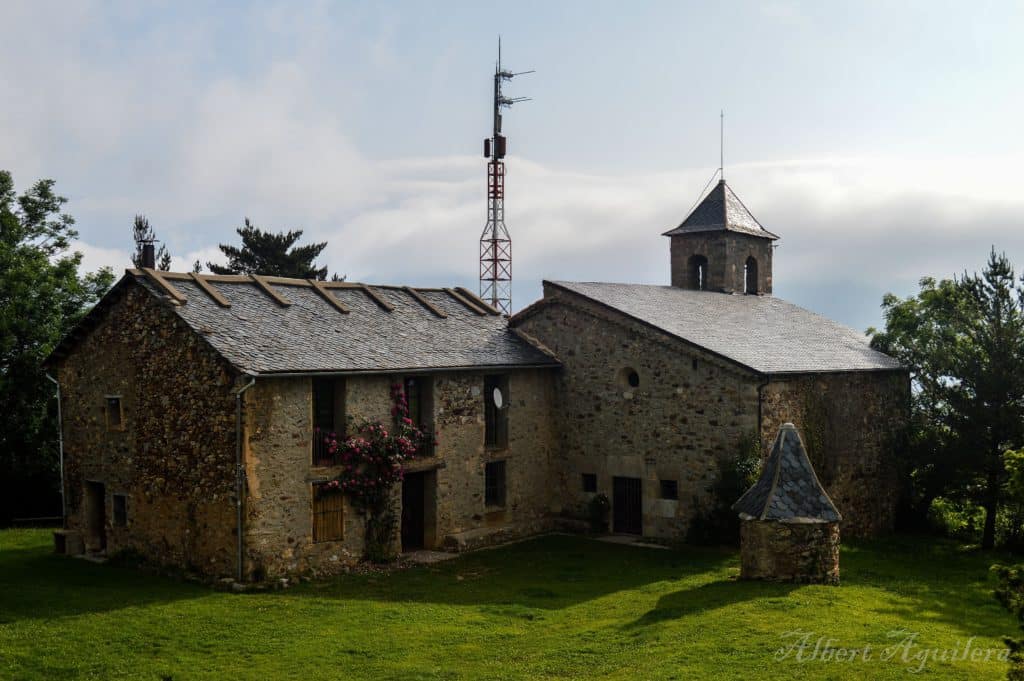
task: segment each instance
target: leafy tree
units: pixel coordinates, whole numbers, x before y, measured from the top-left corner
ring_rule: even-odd
[[[133,265],[137,268],[143,267],[143,247],[145,243],[156,241],[155,233],[148,220],[144,215],[136,215],[133,224],[133,237],[135,244],[135,251],[132,257]],[[165,246],[161,245],[156,251],[156,261],[157,269],[163,271],[170,271],[171,258]]]
[[[994,547],[997,514],[1005,496],[1006,470],[1004,454],[1024,440],[1024,292],[1007,258],[992,251],[984,272],[939,282],[923,278],[918,295],[902,300],[890,294],[884,300],[886,331],[873,331],[873,346],[896,357],[910,368],[914,385],[912,421],[905,459],[913,494],[924,508],[939,494],[969,499],[986,510],[981,544],[986,548]]]
[[[285,277],[327,279],[327,267],[317,267],[313,262],[327,246],[325,242],[296,246],[304,231],[300,230],[274,233],[264,231],[252,225],[246,217],[244,226],[236,230],[242,241],[242,246],[238,247],[222,244],[218,246],[228,259],[228,264],[224,266],[208,262],[207,266],[214,274],[259,274]]]
[[[47,355],[114,280],[109,267],[81,278],[78,273],[82,255],[68,250],[76,235],[73,217],[61,211],[67,199],[54,193],[52,180],[40,180],[21,195],[16,195],[11,173],[0,170],[0,525],[17,513],[53,515],[57,509],[57,432],[55,412],[47,407],[53,404],[54,386],[49,382],[41,365]]]

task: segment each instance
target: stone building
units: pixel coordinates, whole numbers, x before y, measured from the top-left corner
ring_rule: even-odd
[[[437,434],[434,456],[413,463],[397,493],[401,498],[400,549],[475,546],[545,530],[554,435],[550,409],[553,371],[558,361],[521,339],[504,318],[468,291],[359,285],[266,277],[194,275],[130,270],[52,357],[62,391],[68,528],[80,534],[88,551],[133,549],[154,559],[214,575],[241,573],[246,579],[328,569],[361,558],[363,523],[345,499],[317,494],[317,487],[338,474],[338,465],[322,448],[316,432],[340,432],[360,421],[391,422],[391,384],[403,385],[418,421]],[[503,393],[503,409],[491,409],[495,389]]]
[[[839,526],[842,516],[819,481],[797,430],[793,424],[787,423],[780,428],[771,452],[758,479],[732,507],[741,519],[740,536],[741,578],[802,583],[839,584]]]
[[[752,443],[759,443],[765,458],[782,423],[794,422],[807,439],[811,457],[823,483],[844,513],[843,531],[849,536],[871,535],[892,530],[898,486],[890,449],[909,409],[909,375],[895,360],[871,349],[862,334],[769,294],[772,280],[771,242],[778,238],[763,228],[722,181],[680,226],[666,233],[671,239],[671,286],[599,283],[544,282],[544,298],[512,317],[512,327],[541,343],[563,363],[555,381],[556,454],[553,505],[563,513],[585,505],[595,493],[605,493],[612,501],[613,530],[667,538],[683,536],[693,516],[715,503],[709,495],[722,459],[735,458]]]
[[[317,487],[338,473],[319,447],[318,431],[344,432],[362,419],[386,423],[391,417],[390,386],[405,388],[421,422],[438,435],[436,451],[413,465],[395,496],[402,513],[396,548],[470,548],[551,529],[581,515],[590,498],[603,491],[612,501],[613,531],[680,540],[695,514],[707,507],[720,462],[759,445],[766,456],[774,433],[786,421],[800,426],[822,483],[843,510],[845,534],[871,535],[891,529],[897,487],[889,447],[907,412],[908,375],[895,361],[870,349],[861,334],[772,296],[772,234],[764,230],[723,181],[670,236],[672,286],[544,282],[544,298],[507,320],[466,289],[430,289],[248,276],[193,275],[131,269],[49,358],[63,394],[67,525],[92,551],[133,549],[154,559],[215,575],[239,573],[247,579],[329,569],[361,557],[363,523],[347,502],[317,494]]]

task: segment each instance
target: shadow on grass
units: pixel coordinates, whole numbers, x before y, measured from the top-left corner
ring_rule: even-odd
[[[291,598],[314,594],[319,598],[370,600],[376,601],[529,608],[547,610],[560,609],[625,590],[640,588],[647,584],[719,570],[736,561],[733,550],[701,549],[661,550],[610,544],[576,536],[550,535],[499,548],[471,553],[450,561],[380,576],[353,576],[327,582],[304,585],[285,594]]]
[[[880,620],[897,619],[908,629],[939,623],[959,629],[966,635],[1000,637],[1009,631],[1004,621],[1012,625],[1012,618],[1004,617],[992,595],[992,585],[988,580],[989,564],[1013,558],[1001,553],[967,549],[953,542],[932,537],[895,536],[869,541],[853,541],[843,548],[841,558],[842,586],[823,588],[836,590],[832,597],[860,607]],[[661,597],[656,606],[629,626],[642,627],[682,618],[695,613],[717,609],[752,600],[784,598],[806,585],[734,580],[719,580],[667,594]]]
[[[93,613],[101,613],[129,607],[150,605],[200,597],[211,593],[204,587],[146,573],[132,568],[93,563],[51,553],[48,545],[37,548],[4,548],[0,553],[0,625],[26,620],[47,620]]]
[[[803,585],[768,582],[731,580],[723,580],[704,584],[675,592],[662,596],[654,608],[632,623],[627,627],[641,627],[685,617],[692,614],[714,610],[738,603],[756,599],[784,597]]]

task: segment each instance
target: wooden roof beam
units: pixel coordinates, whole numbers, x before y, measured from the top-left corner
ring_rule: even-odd
[[[161,273],[151,268],[143,268],[142,271],[167,295],[168,295],[175,304],[183,304],[187,303],[187,299],[184,294],[163,277]]]
[[[279,305],[283,307],[289,307],[292,303],[279,294],[270,286],[265,278],[259,275],[250,275],[252,281]]]
[[[389,312],[394,311],[394,306],[387,301],[369,286],[364,284],[359,286],[375,303],[383,309]]]
[[[204,276],[197,273],[190,273],[190,278],[211,298],[221,307],[227,308],[231,307],[231,303],[218,291],[210,284],[206,281]]]
[[[463,296],[455,290],[450,288],[445,288],[445,292],[468,309],[478,315],[485,316],[489,313],[482,307],[479,307],[469,299]]]
[[[456,287],[456,290],[475,304],[493,315],[502,315],[501,311],[495,308],[467,289],[463,287]]]
[[[319,295],[341,313],[346,314],[350,313],[349,308],[344,305],[337,297],[333,296],[323,282],[309,278],[308,282]]]
[[[407,286],[403,287],[404,290],[425,308],[440,318],[447,318],[448,315],[442,310],[431,303],[417,290]]]

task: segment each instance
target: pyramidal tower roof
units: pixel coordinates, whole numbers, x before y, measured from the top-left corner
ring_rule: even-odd
[[[664,233],[665,237],[692,233],[714,231],[730,231],[775,240],[779,237],[763,228],[723,179],[703,198],[703,199],[682,223],[677,227]]]
[[[843,519],[816,476],[796,427],[791,423],[786,423],[780,429],[770,455],[763,468],[760,478],[731,508],[743,518],[801,523],[828,522],[837,522]]]

